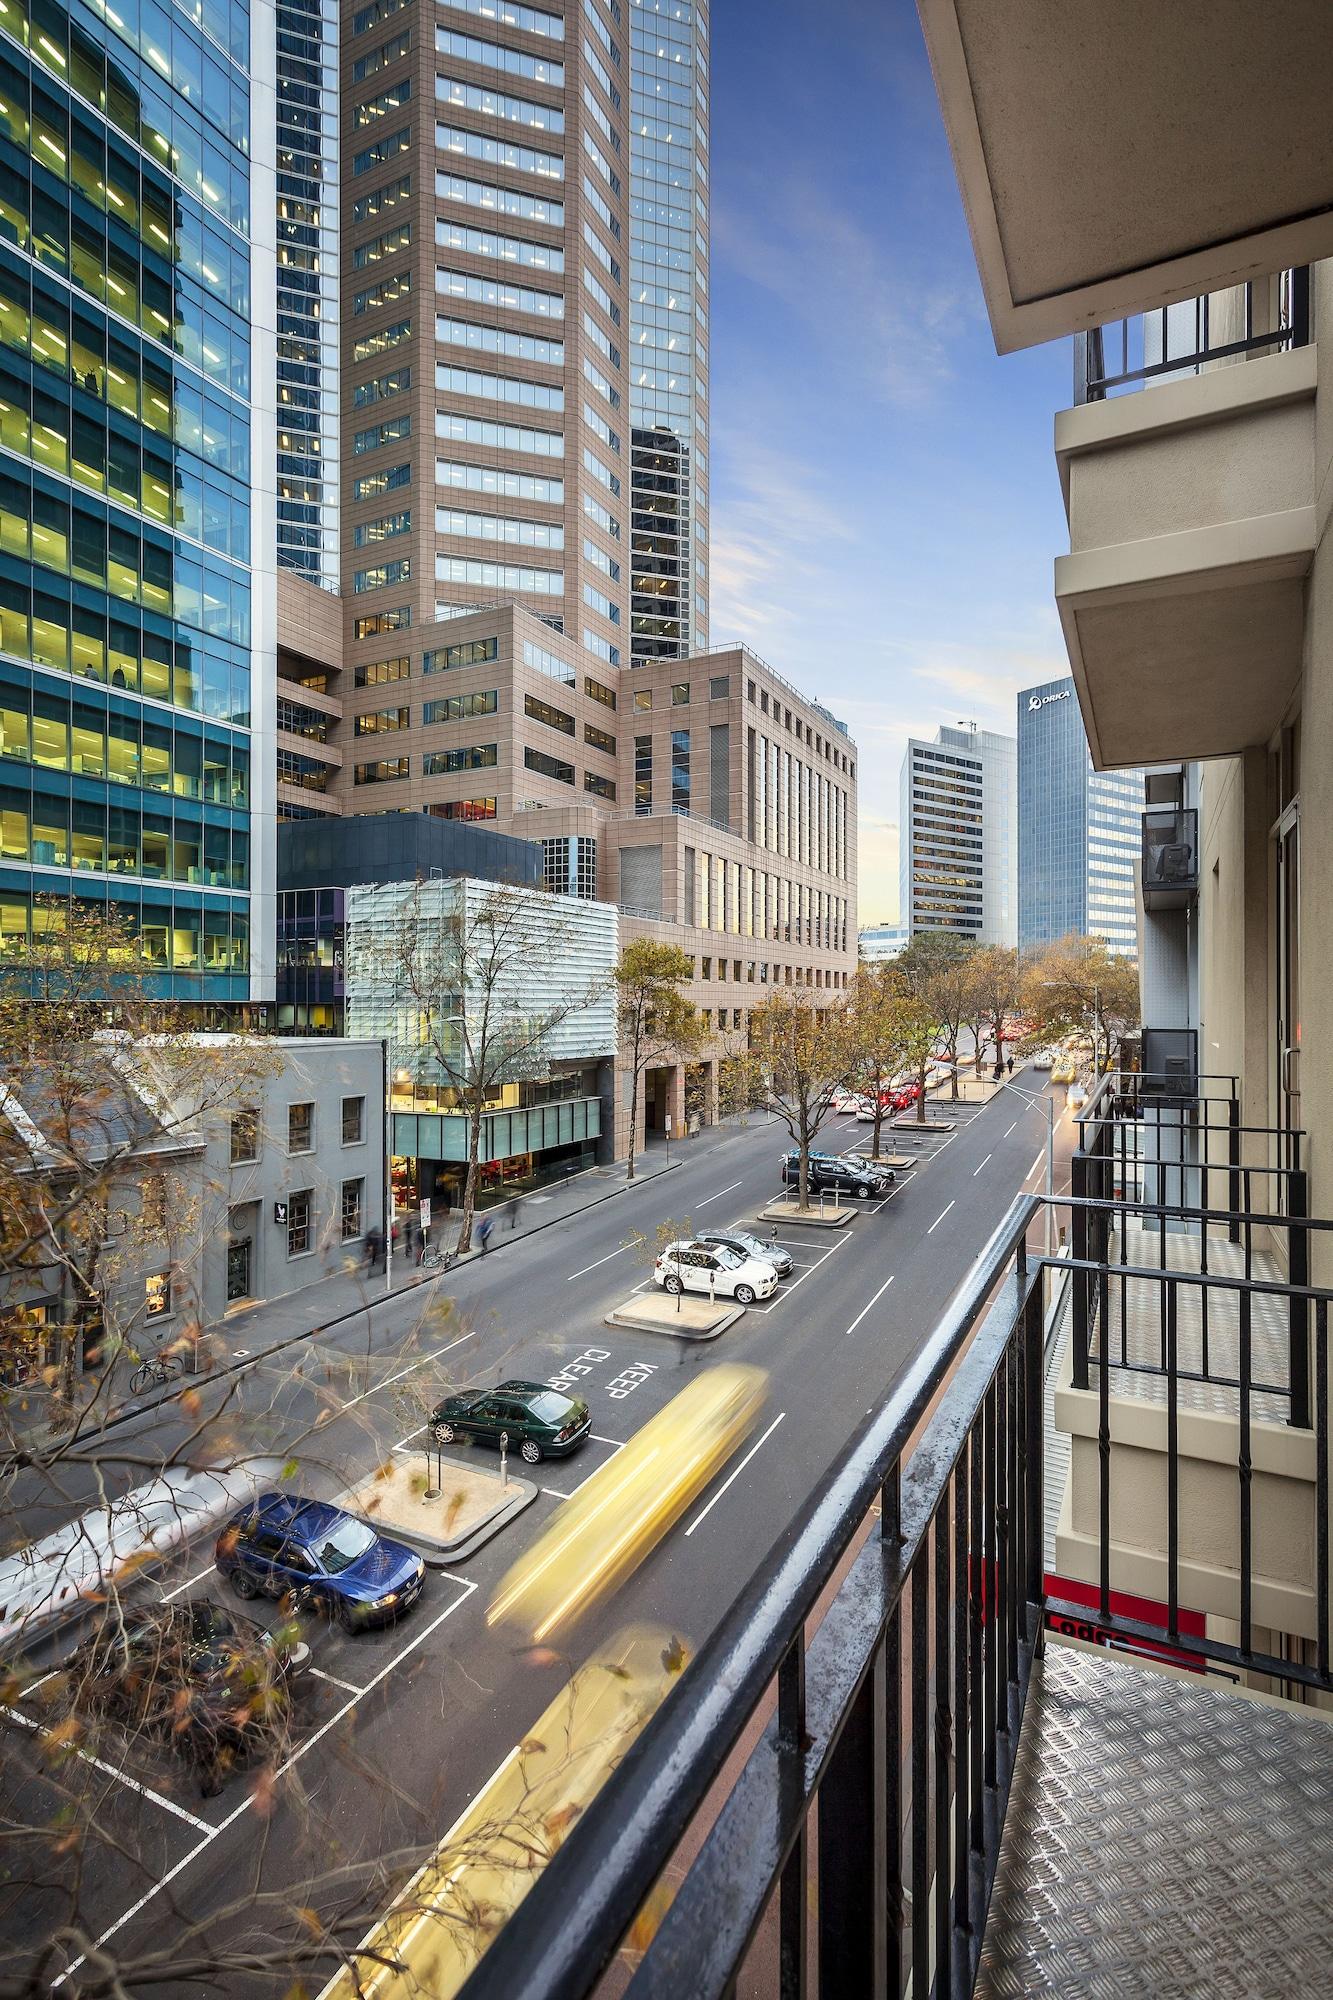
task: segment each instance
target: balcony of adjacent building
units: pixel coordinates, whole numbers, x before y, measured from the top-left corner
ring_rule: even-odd
[[[1301,1171],[1290,1133],[1246,1131],[1228,1081],[1203,1078],[1192,1102],[1154,1095],[1153,1079],[1112,1076],[1087,1110],[1074,1248],[1041,1255],[1042,1203],[1019,1196],[889,1396],[871,1409],[671,1693],[644,1704],[594,1782],[581,1763],[558,1814],[503,1837],[522,1865],[506,1878],[487,1851],[440,1857],[440,1894],[404,1932],[409,1966],[429,1967],[433,1923],[470,1923],[469,1872],[485,1869],[489,1947],[464,1994],[643,2000],[1069,1994],[1275,1995],[1326,1990],[1333,1953],[1333,1732],[1328,1550],[1328,1293],[1304,1281]]]
[[[1026,0],[999,8],[987,0],[917,0],[996,345],[1008,352],[1333,256],[1333,155],[1327,143],[1327,108],[1333,89],[1333,42],[1321,0],[1258,9],[1234,0],[1205,9],[1135,4],[1097,10]]]
[[[1055,560],[1056,597],[1095,764],[1100,768],[1233,754],[1268,740],[1281,724],[1302,668],[1306,581],[1316,543],[1315,446],[1316,347],[1310,341],[1309,272],[1301,268],[1078,334],[1075,341],[1075,406],[1056,415],[1055,445],[1069,523],[1070,553]]]
[[[1145,808],[1141,818],[1141,889],[1144,906],[1148,911],[1188,909],[1197,899],[1199,884],[1198,809],[1167,805]]]

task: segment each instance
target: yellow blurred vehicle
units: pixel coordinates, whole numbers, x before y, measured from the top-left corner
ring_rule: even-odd
[[[318,2000],[452,2000],[501,1928],[676,1683],[688,1658],[680,1641],[663,1631],[640,1625],[622,1631],[575,1674],[509,1755],[344,1966],[324,1987]]]
[[[487,1623],[510,1622],[520,1625],[534,1644],[544,1643],[619,1584],[657,1544],[752,1428],[763,1402],[766,1374],[754,1367],[726,1363],[701,1374],[643,1426],[610,1462],[589,1477],[559,1511],[548,1530],[516,1561],[498,1587],[487,1612]]]
[[[1078,1077],[1078,1066],[1072,1058],[1065,1057],[1055,1063],[1050,1072],[1051,1083],[1068,1085],[1076,1082]]]

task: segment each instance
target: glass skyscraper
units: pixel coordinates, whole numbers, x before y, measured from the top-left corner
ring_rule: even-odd
[[[277,229],[278,563],[332,590],[338,585],[339,397],[339,227],[338,0],[277,0]]]
[[[629,370],[632,471],[632,557],[631,663],[701,652],[708,644],[707,465],[709,196],[708,189],[708,25],[705,10],[687,0],[631,0],[632,50],[631,353]]]
[[[0,949],[10,961],[24,957],[38,896],[107,903],[128,913],[164,992],[185,1000],[247,1000],[268,978],[255,891],[271,872],[272,753],[256,746],[272,702],[272,574],[256,567],[254,550],[272,547],[271,469],[272,439],[272,352],[251,329],[273,326],[272,86],[273,26],[267,0],[198,0],[180,8],[139,0],[101,6],[0,0],[0,580]]]
[[[1093,770],[1073,679],[1069,676],[1019,692],[1017,700],[1018,768],[1018,908],[1020,949],[1074,933],[1101,935],[1113,951],[1137,960],[1135,872],[1138,865],[1144,789],[1141,769],[1100,773]]]

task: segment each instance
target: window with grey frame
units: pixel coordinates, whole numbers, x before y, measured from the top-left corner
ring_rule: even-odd
[[[250,1106],[238,1109],[231,1118],[229,1147],[230,1165],[254,1164],[259,1158],[259,1113],[257,1107]]]
[[[306,1154],[314,1151],[314,1125],[315,1107],[312,1101],[288,1105],[288,1142],[287,1149],[289,1154]]]
[[[344,1180],[341,1187],[341,1240],[346,1243],[361,1236],[363,1225],[364,1178]]]
[[[287,1198],[287,1254],[289,1259],[308,1254],[313,1247],[312,1220],[313,1190],[303,1189],[289,1194]]]
[[[343,1096],[341,1112],[342,1142],[344,1146],[362,1142],[365,1135],[365,1099],[363,1095]]]

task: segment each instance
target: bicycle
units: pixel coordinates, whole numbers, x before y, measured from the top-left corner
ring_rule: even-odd
[[[418,1251],[416,1260],[418,1267],[423,1270],[431,1270],[443,1273],[449,1270],[457,1260],[457,1250],[441,1244],[425,1245]]]
[[[130,1394],[138,1394],[152,1386],[164,1386],[182,1372],[182,1365],[178,1356],[156,1354],[143,1358],[130,1379]]]

